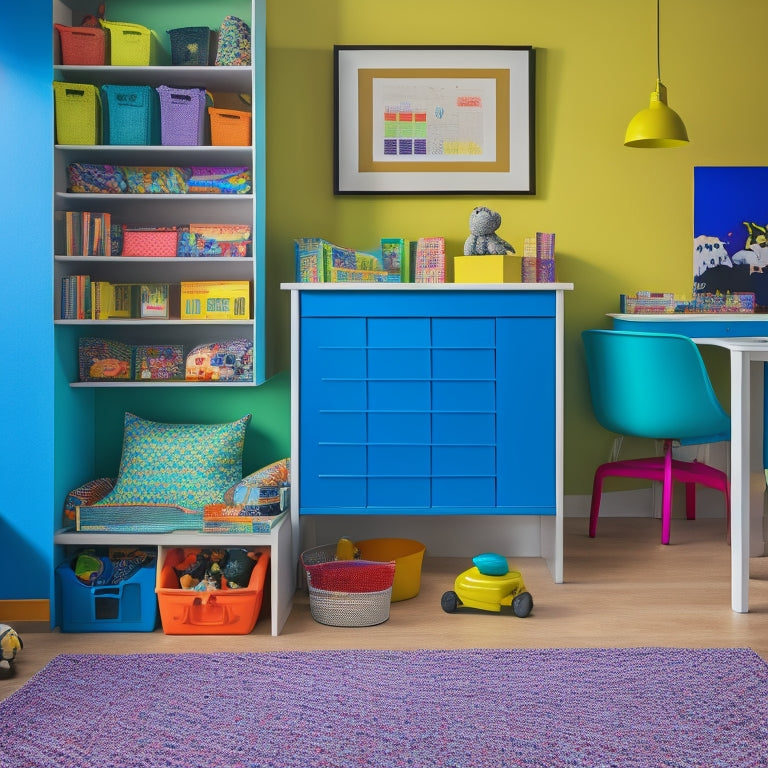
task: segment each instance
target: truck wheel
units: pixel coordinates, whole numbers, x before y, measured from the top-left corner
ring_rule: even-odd
[[[533,600],[531,594],[528,592],[522,592],[513,599],[512,606],[514,614],[520,618],[525,618],[531,613],[533,606]]]
[[[444,611],[448,613],[452,613],[456,611],[459,603],[457,594],[453,591],[447,591],[442,595],[441,602],[441,606]]]

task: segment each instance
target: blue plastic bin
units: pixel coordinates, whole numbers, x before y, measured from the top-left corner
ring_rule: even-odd
[[[158,626],[159,614],[155,591],[156,581],[156,557],[148,564],[143,566],[129,578],[115,585],[92,587],[83,584],[77,577],[69,561],[56,567],[56,580],[59,609],[59,624],[62,632],[151,632]]]
[[[161,140],[160,119],[160,105],[157,91],[150,86],[134,85],[108,85],[102,85],[103,135],[105,144],[114,145],[159,145]]]

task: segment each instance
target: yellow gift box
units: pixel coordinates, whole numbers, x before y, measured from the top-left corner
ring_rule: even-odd
[[[454,257],[454,283],[516,283],[521,281],[522,258],[512,254],[503,255],[474,255]]]

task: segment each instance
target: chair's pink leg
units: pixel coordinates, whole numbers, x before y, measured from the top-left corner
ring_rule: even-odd
[[[596,533],[602,490],[603,480],[602,467],[598,467],[594,477],[590,512],[589,537],[594,538]]]
[[[686,516],[688,520],[696,520],[696,483],[686,483]]]
[[[672,496],[673,487],[672,472],[672,452],[671,441],[665,441],[665,445],[663,490],[662,513],[662,544],[669,544],[671,528]]]

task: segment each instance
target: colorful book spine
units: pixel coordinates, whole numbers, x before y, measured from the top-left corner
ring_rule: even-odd
[[[300,238],[295,240],[296,278],[298,282],[307,282],[312,283],[325,282],[325,275],[323,251],[324,241],[320,238]]]
[[[552,283],[556,281],[555,272],[555,233],[550,233],[536,232],[536,282],[541,283]]]
[[[445,283],[445,241],[443,237],[418,238],[416,245],[416,257],[414,275],[416,283]]]
[[[537,282],[537,266],[536,237],[526,237],[524,240],[524,246],[521,270],[521,279],[523,283],[533,283]]]
[[[388,277],[388,282],[410,282],[409,251],[403,238],[381,238],[381,244],[382,261],[384,269],[387,273]]]

